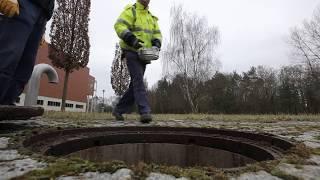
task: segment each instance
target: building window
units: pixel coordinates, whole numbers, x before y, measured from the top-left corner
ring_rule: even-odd
[[[43,105],[44,103],[44,101],[42,100],[37,100],[37,105]]]
[[[51,106],[60,107],[61,103],[59,102],[48,101],[48,106]]]
[[[82,105],[76,104],[76,108],[79,109],[83,109],[85,107]]]
[[[74,106],[74,104],[72,104],[66,103],[66,107],[69,108],[73,108]]]

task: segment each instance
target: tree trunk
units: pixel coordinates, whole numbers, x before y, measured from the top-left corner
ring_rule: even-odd
[[[186,79],[185,77],[184,82],[184,87],[182,88],[182,92],[186,93],[185,94],[185,97],[189,104],[191,109],[192,113],[197,113],[197,109],[195,107],[193,100],[191,96],[192,96],[190,90],[190,88]]]
[[[65,72],[65,76],[63,90],[62,100],[61,111],[64,112],[65,112],[66,98],[67,96],[68,84],[70,72],[71,71],[67,70]]]

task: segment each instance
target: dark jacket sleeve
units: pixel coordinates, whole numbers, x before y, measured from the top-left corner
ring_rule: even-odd
[[[49,20],[52,16],[53,13],[55,0],[29,0],[41,7],[47,15],[47,19]]]

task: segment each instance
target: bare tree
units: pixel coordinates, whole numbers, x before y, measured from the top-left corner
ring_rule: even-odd
[[[53,65],[64,70],[65,74],[64,85],[62,99],[62,105],[61,110],[65,112],[65,106],[69,76],[73,71],[86,66],[89,60],[89,52],[90,46],[88,32],[89,20],[89,16],[91,4],[91,0],[57,0],[57,9],[54,14],[50,32],[51,44],[49,50],[49,55],[52,60]]]
[[[291,35],[290,43],[293,48],[293,54],[300,59],[303,63],[306,70],[305,72],[306,84],[305,94],[308,101],[308,111],[314,113],[318,112],[320,108],[319,109],[320,101],[320,7],[315,10],[312,18],[309,20],[305,20],[301,27],[296,27],[292,30]]]
[[[292,51],[293,55],[303,61],[306,65],[306,66],[311,73],[313,77],[318,79],[319,74],[320,56],[320,8],[318,8],[315,12],[312,18],[309,21],[305,20],[302,27],[295,27],[291,32],[291,36],[289,42],[293,49]]]
[[[219,37],[219,33],[217,28],[213,26],[209,26],[205,17],[200,17],[195,14],[192,15],[185,11],[180,4],[180,6],[174,6],[171,10],[171,16],[172,18],[170,30],[170,39],[168,44],[164,48],[163,55],[165,75],[172,78],[178,74],[183,77],[182,90],[186,99],[194,113],[198,112],[199,103],[203,97],[199,88],[202,83],[212,77],[218,67],[218,61],[215,57],[215,49],[218,44]]]
[[[118,43],[116,46],[115,55],[115,57],[112,65],[111,72],[111,83],[116,95],[118,96],[122,96],[128,88],[129,86],[130,81],[130,77],[127,66],[126,61],[126,59],[122,57],[122,53],[121,48]]]

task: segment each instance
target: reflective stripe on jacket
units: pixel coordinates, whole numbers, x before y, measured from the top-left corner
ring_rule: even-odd
[[[117,34],[120,38],[121,40],[125,35],[125,34],[131,31],[136,37],[144,42],[143,46],[148,48],[152,46],[151,40],[156,39],[162,40],[161,32],[158,25],[158,18],[154,16],[149,12],[148,8],[144,8],[142,4],[137,1],[138,2],[134,5],[130,5],[126,6],[125,10],[122,12],[114,26],[115,30]],[[128,45],[122,40],[120,41],[120,45],[122,47],[120,48],[137,51],[136,50]]]

